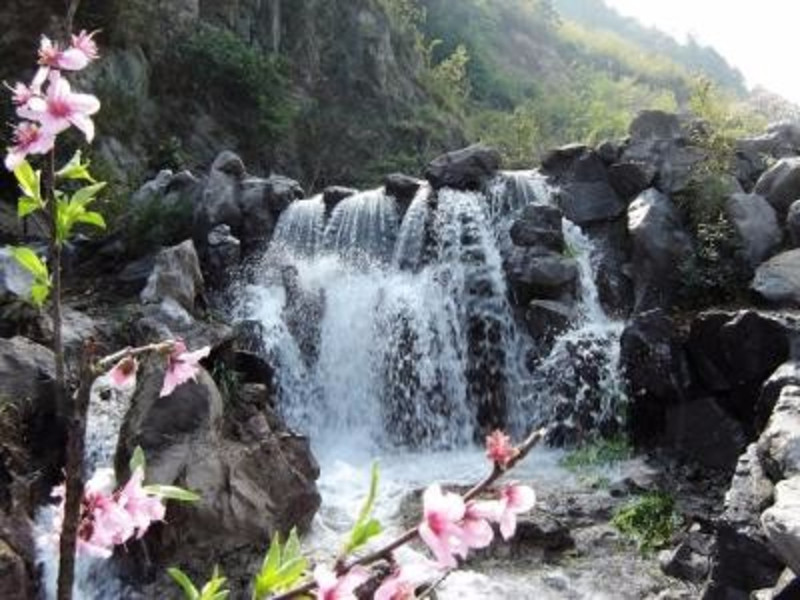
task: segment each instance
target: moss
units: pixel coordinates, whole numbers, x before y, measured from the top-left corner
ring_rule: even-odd
[[[635,542],[641,553],[648,554],[668,544],[681,523],[681,519],[676,511],[674,498],[670,495],[662,492],[657,492],[644,495],[624,506],[618,510],[612,520],[612,524],[625,536]]]

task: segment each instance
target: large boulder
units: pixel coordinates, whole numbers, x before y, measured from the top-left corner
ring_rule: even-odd
[[[319,472],[306,439],[272,428],[264,406],[259,410],[249,410],[246,421],[229,423],[229,412],[235,412],[225,404],[218,388],[205,370],[201,370],[196,380],[179,386],[169,397],[159,398],[164,367],[152,365],[143,373],[122,428],[116,459],[117,470],[123,473],[134,449],[140,445],[147,457],[147,477],[149,482],[182,487],[198,491],[202,498],[191,506],[169,505],[167,517],[168,526],[154,530],[146,539],[149,554],[161,561],[178,561],[203,552],[219,556],[248,544],[261,544],[277,532],[286,534],[293,526],[306,530],[321,501],[314,482]],[[230,396],[228,403],[241,402]]]
[[[767,423],[773,411],[779,397],[784,387],[791,385],[800,386],[800,365],[796,360],[792,359],[780,365],[770,376],[763,385],[761,389],[756,408],[756,431],[761,432]]]
[[[542,161],[542,169],[552,183],[556,184],[555,198],[564,214],[571,222],[582,225],[594,222],[614,220],[625,212],[625,204],[610,185],[605,165],[596,152],[584,146],[572,145],[551,151]]]
[[[53,352],[49,349],[23,337],[14,337],[10,339],[0,339],[0,401],[32,401],[36,403],[51,403],[54,391],[55,371],[55,360]]]
[[[776,481],[800,475],[800,387],[795,385],[787,385],[782,390],[767,425],[758,441],[758,454],[765,469],[772,479]]]
[[[385,192],[396,200],[400,206],[408,206],[414,198],[423,182],[413,177],[400,173],[393,173],[386,176],[384,180]]]
[[[184,308],[191,313],[195,311],[195,300],[203,291],[203,277],[201,272],[199,259],[192,240],[187,240],[176,246],[162,250],[156,257],[154,267],[140,296],[143,303],[158,303],[169,298],[173,299]]]
[[[760,177],[755,186],[754,192],[763,196],[780,215],[785,215],[792,203],[800,198],[800,157],[782,158]]]
[[[221,224],[213,228],[209,234],[204,254],[203,269],[210,287],[217,289],[223,289],[229,282],[233,274],[240,263],[242,254],[240,241],[233,236],[228,225]]]
[[[635,443],[650,444],[657,442],[666,425],[667,406],[686,401],[690,384],[690,375],[686,357],[672,320],[659,309],[633,316],[621,335],[621,347],[620,364],[626,378],[630,403],[629,425]]]
[[[562,225],[562,214],[560,210],[547,204],[534,203],[525,205],[520,214],[513,224],[510,230],[510,236],[514,245],[528,247],[540,246],[556,252],[564,251],[564,237]]]
[[[724,510],[717,521],[710,579],[704,591],[703,598],[707,600],[734,598],[748,598],[751,591],[774,586],[784,566],[772,549],[761,527],[760,515],[772,503],[773,485],[762,468],[758,459],[755,444],[751,444],[739,459],[728,491],[725,497]]]
[[[245,175],[245,167],[241,159],[231,151],[224,151],[218,155],[212,164],[208,177],[199,202],[196,206],[194,212],[193,238],[198,245],[202,245],[205,241],[210,230],[217,225],[225,224],[231,227],[234,232],[238,232],[242,225],[242,213],[239,201],[241,190],[240,184]]]
[[[516,305],[525,307],[531,300],[540,299],[568,301],[575,296],[579,274],[575,260],[557,253],[538,248],[513,247],[503,265]]]
[[[642,163],[652,166],[656,171],[654,186],[662,192],[668,194],[684,190],[688,185],[692,177],[693,167],[705,158],[704,153],[691,145],[691,135],[685,123],[677,115],[657,110],[647,110],[639,113],[629,127],[629,140],[622,156],[622,161]]]
[[[425,170],[425,177],[435,190],[446,187],[462,190],[477,190],[490,178],[496,174],[500,167],[501,157],[498,151],[494,149],[481,144],[476,144],[463,149],[447,153],[436,158],[429,163]]]
[[[740,139],[736,143],[736,151],[751,155],[757,155],[761,154],[776,158],[782,158],[797,155],[800,150],[800,126],[796,123],[786,121],[770,124],[764,134]]]
[[[691,253],[691,239],[684,229],[679,212],[669,197],[655,189],[651,188],[640,194],[628,209],[628,228],[632,244],[634,296],[634,310],[640,312],[652,309],[669,307],[674,292],[676,267]]]
[[[800,248],[779,254],[768,261],[760,265],[756,271],[751,287],[759,296],[772,305],[796,307],[800,306]]]
[[[303,190],[299,183],[289,178],[277,175],[273,175],[266,179],[254,177],[246,177],[240,181],[240,192],[237,197],[242,218],[241,227],[232,226],[232,231],[241,242],[244,254],[248,254],[262,246],[271,239],[280,214],[291,202],[304,196]]]
[[[780,482],[775,486],[775,503],[761,515],[761,522],[767,537],[775,551],[795,574],[800,574],[800,476],[796,476]]]
[[[772,255],[782,242],[783,235],[774,209],[762,196],[755,194],[736,193],[728,197],[726,204],[726,215],[738,233],[751,266],[756,267]]]
[[[639,162],[622,162],[611,165],[608,170],[608,175],[610,183],[613,188],[623,200],[630,201],[652,185],[656,174],[656,168],[650,164]]]

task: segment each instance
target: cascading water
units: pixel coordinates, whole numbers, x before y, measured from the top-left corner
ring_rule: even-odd
[[[566,242],[580,269],[580,291],[576,321],[531,373],[524,362],[531,340],[517,328],[508,299],[501,256],[510,243],[509,229],[517,213],[530,202],[552,202],[546,180],[534,172],[514,172],[501,174],[485,194],[441,190],[435,194],[423,184],[398,224],[397,204],[378,189],[343,200],[324,223],[320,199],[298,202],[281,217],[274,242],[262,258],[233,313],[240,319],[254,319],[264,324],[266,346],[277,366],[279,404],[290,426],[309,434],[321,464],[322,509],[307,543],[320,549],[335,547],[366,487],[370,460],[379,458],[383,470],[378,515],[396,531],[396,509],[407,492],[436,480],[457,483],[471,482],[482,475],[482,451],[471,446],[480,425],[488,427],[505,420],[519,433],[531,425],[559,420],[558,408],[568,392],[576,394],[576,405],[592,404],[599,413],[613,415],[618,409],[619,378],[616,372],[620,326],[608,320],[600,305],[592,267],[592,244],[576,226],[564,221]],[[501,583],[468,573],[450,578],[440,591],[441,598],[476,598],[531,591],[510,575]],[[558,454],[541,448],[528,459],[525,470],[541,481],[570,478],[556,466]],[[293,264],[298,282],[287,287],[277,272]],[[318,320],[291,316],[309,303],[317,305]],[[581,365],[592,365],[594,376],[581,372]]]

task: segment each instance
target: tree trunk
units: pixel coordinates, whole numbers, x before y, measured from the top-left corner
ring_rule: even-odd
[[[272,24],[271,30],[272,44],[272,52],[276,54],[280,51],[281,35],[281,0],[270,0],[271,8],[270,8]]]

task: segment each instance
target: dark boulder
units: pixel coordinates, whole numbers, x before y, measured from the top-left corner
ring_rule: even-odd
[[[727,216],[740,238],[750,265],[755,268],[774,253],[780,246],[783,236],[775,211],[772,207],[764,198],[757,194],[735,193],[728,197],[725,207]]]
[[[709,573],[711,561],[710,557],[713,540],[711,535],[698,531],[690,531],[684,540],[673,550],[666,551],[659,556],[659,561],[663,572],[672,577],[695,583],[701,583],[705,581]]]
[[[596,149],[597,153],[606,165],[610,165],[616,162],[619,158],[621,150],[619,146],[613,142],[606,140],[598,145]]]
[[[140,296],[143,303],[156,304],[168,298],[175,300],[185,309],[191,313],[195,312],[195,301],[203,292],[204,282],[197,253],[192,240],[188,240],[176,246],[162,250],[156,257],[153,269],[148,278],[146,286],[141,292]]]
[[[793,247],[800,247],[800,200],[796,200],[790,205],[786,219],[786,227]]]
[[[414,198],[422,184],[421,181],[413,177],[400,173],[394,173],[386,176],[384,180],[385,191],[387,195],[394,197],[397,202],[402,206],[408,206]]]
[[[518,306],[525,306],[533,299],[568,300],[575,296],[579,274],[575,260],[553,252],[538,248],[513,247],[504,263],[504,267],[512,294]]]
[[[293,201],[304,197],[304,192],[300,184],[289,178],[277,175],[273,175],[266,179],[251,177],[243,179],[240,184],[240,191],[238,198],[242,219],[240,228],[232,227],[233,234],[241,240],[243,253],[246,255],[266,245],[271,238],[281,212]]]
[[[608,175],[610,184],[620,197],[629,201],[651,186],[656,174],[656,168],[646,163],[638,162],[623,162],[612,164],[608,170]]]
[[[490,178],[496,174],[500,167],[501,157],[498,151],[494,149],[481,144],[476,144],[465,148],[444,154],[432,160],[425,169],[425,177],[435,190],[446,187],[462,190],[478,190]]]
[[[791,204],[796,200],[800,199],[800,157],[782,158],[762,175],[755,185],[754,192],[763,196],[769,202],[779,215],[785,216]]]
[[[627,380],[630,402],[629,425],[634,442],[638,444],[651,445],[657,442],[666,425],[667,406],[687,401],[690,384],[690,374],[687,360],[673,321],[659,309],[633,316],[626,326],[620,341],[621,346],[620,365]]]
[[[529,335],[534,339],[537,345],[537,354],[546,355],[556,338],[562,333],[567,330],[577,315],[574,306],[561,302],[546,300],[532,300],[525,309],[522,317]]]
[[[229,225],[220,224],[213,228],[209,233],[203,257],[202,266],[206,281],[212,289],[223,289],[227,286],[241,261],[242,254],[240,241],[232,235]]]
[[[357,189],[339,186],[328,186],[323,192],[323,201],[327,214],[330,214],[337,205],[343,200],[358,193]]]
[[[241,193],[240,183],[245,175],[245,168],[243,163],[237,155],[229,151],[224,151],[218,155],[212,164],[209,174],[198,203],[194,208],[193,239],[199,245],[204,244],[210,231],[215,225],[226,224],[235,232],[240,232],[242,225],[242,213],[239,201],[239,197]]]
[[[677,266],[691,253],[691,239],[685,230],[679,212],[669,197],[652,188],[640,194],[628,209],[628,229],[632,244],[634,298],[634,311],[640,312],[656,308],[665,308],[670,307],[675,288]]]
[[[634,298],[630,266],[630,239],[625,220],[593,223],[582,227],[583,231],[592,243],[591,263],[595,272],[595,280],[601,305],[607,314],[621,318],[626,318],[632,310]]]
[[[562,214],[560,210],[547,204],[527,204],[522,210],[519,216],[512,225],[510,232],[512,243],[518,246],[529,247],[539,246],[555,252],[562,252],[564,248],[564,237],[562,225]]]
[[[723,600],[729,598],[747,598],[752,591],[773,586],[783,570],[783,564],[771,548],[761,526],[760,515],[772,503],[773,486],[761,466],[756,451],[756,445],[752,443],[738,461],[725,501],[723,512],[717,520],[710,578],[704,590],[703,598],[707,600]]]

